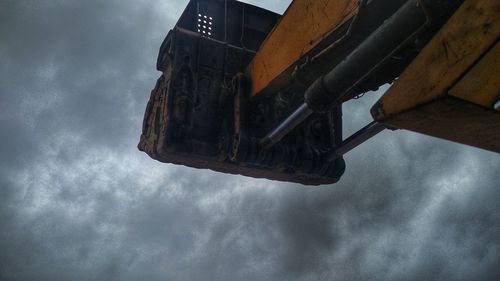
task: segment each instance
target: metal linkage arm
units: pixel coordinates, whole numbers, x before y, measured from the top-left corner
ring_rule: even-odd
[[[334,150],[328,157],[329,161],[333,160],[345,154],[379,133],[385,129],[383,125],[374,121],[373,121],[343,141],[341,145]]]

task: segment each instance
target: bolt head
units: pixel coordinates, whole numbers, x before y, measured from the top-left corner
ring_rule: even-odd
[[[493,107],[496,111],[500,111],[500,100],[498,100],[494,105]]]

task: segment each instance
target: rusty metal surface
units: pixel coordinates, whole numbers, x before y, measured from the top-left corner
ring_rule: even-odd
[[[249,16],[246,12],[254,13],[253,17],[275,17],[267,12],[259,14],[259,10],[231,0],[227,12],[242,16],[227,16],[235,20],[239,19],[243,23],[233,22],[226,26],[233,30],[217,33],[214,29],[214,36],[208,36],[197,30],[195,25],[188,29],[189,18],[185,15],[192,15],[195,22],[199,14],[208,16],[219,13],[210,4],[207,11],[201,10],[184,12],[179,25],[169,32],[160,49],[157,66],[163,73],[152,92],[145,114],[142,134],[138,147],[154,159],[164,162],[234,174],[314,185],[333,183],[339,180],[345,169],[345,164],[343,158],[327,159],[326,152],[341,141],[341,133],[336,130],[339,119],[339,111],[326,114],[315,114],[281,143],[271,149],[265,149],[259,145],[258,141],[267,130],[287,114],[302,98],[303,88],[291,89],[287,95],[277,95],[266,97],[250,98],[246,89],[248,83],[241,73],[255,54],[252,50],[223,41],[218,36],[225,33],[242,32],[238,38],[249,36],[246,40],[251,45],[257,44],[266,35],[254,36],[255,32],[265,32],[265,28],[256,29],[250,25],[245,32],[240,28],[248,23]],[[217,0],[197,0],[206,4],[222,2]],[[189,4],[187,10],[203,7]]]
[[[492,109],[499,96],[498,51],[496,45],[500,36],[500,2],[492,0],[466,0],[454,15],[422,51],[372,109],[374,119],[392,127],[406,129],[494,151],[500,152],[499,113]]]
[[[220,172],[274,180],[294,182],[310,185],[330,184],[338,181],[345,168],[344,161],[340,158],[332,160],[322,159],[319,154],[315,154],[313,150],[303,150],[307,148],[314,148],[306,142],[319,141],[313,137],[302,136],[302,140],[310,139],[301,145],[281,147],[268,151],[259,150],[257,143],[249,143],[250,139],[241,139],[239,145],[240,147],[228,154],[226,149],[217,150],[223,143],[218,139],[214,143],[204,142],[191,136],[176,140],[176,134],[181,134],[178,127],[173,127],[172,122],[180,123],[190,117],[185,114],[188,106],[183,99],[172,99],[168,98],[170,81],[169,73],[167,72],[158,79],[156,87],[152,90],[150,99],[145,113],[143,130],[138,147],[142,151],[146,152],[149,156],[162,162],[183,165],[195,168],[208,169]],[[304,153],[311,156],[305,158]],[[304,126],[303,131],[310,126]],[[246,133],[239,131],[242,135]]]

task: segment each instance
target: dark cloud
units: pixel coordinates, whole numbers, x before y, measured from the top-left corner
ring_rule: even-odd
[[[347,155],[347,172],[339,184],[314,188],[229,175],[158,163],[136,149],[145,105],[158,74],[153,70],[157,48],[185,6],[186,1],[39,1],[20,1],[4,0],[0,5],[0,127],[0,280],[480,280],[498,280],[500,257],[500,177],[500,159],[496,154],[404,131],[385,132]],[[368,109],[379,94],[373,94],[345,106],[346,132],[352,132],[369,120]],[[289,1],[253,1],[259,5],[282,11]]]

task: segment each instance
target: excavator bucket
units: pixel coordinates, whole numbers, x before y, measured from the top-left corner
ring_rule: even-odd
[[[342,155],[385,128],[383,124],[373,122],[344,140],[342,134],[342,103],[359,96],[397,78],[415,58],[464,0],[330,0],[326,1],[306,0],[294,0],[283,16],[238,1],[222,0],[191,0],[176,25],[168,34],[160,48],[156,67],[162,74],[152,92],[145,114],[139,149],[158,161],[254,177],[316,185],[337,182],[346,168]]]
[[[279,143],[268,149],[261,146],[259,140],[297,106],[303,101],[303,86],[294,86],[286,90],[286,95],[281,93],[251,97],[249,92],[250,84],[243,73],[268,34],[281,16],[272,12],[237,1],[205,0],[191,0],[173,30],[172,28],[160,48],[156,67],[162,73],[153,90],[145,112],[142,134],[138,148],[154,159],[164,162],[253,177],[315,185],[338,182],[346,166],[341,156],[331,160],[325,153],[342,141],[341,128],[341,112],[315,113],[310,116]]]

